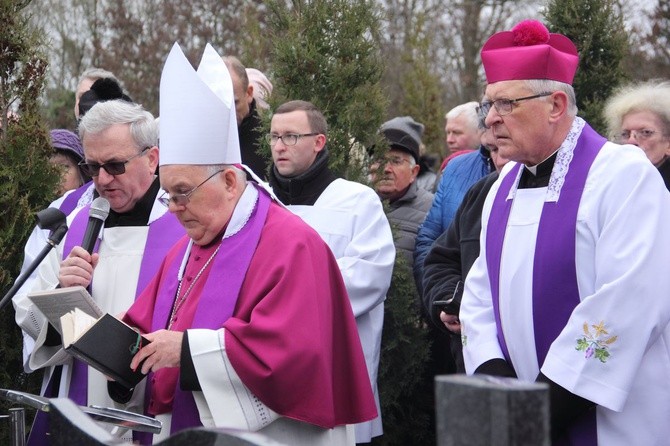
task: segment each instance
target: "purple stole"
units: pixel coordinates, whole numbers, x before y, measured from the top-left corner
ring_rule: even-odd
[[[173,214],[166,212],[165,214],[150,224],[139,274],[135,298],[139,295],[156,273],[163,259],[169,250],[184,234],[184,229]],[[85,363],[77,359],[73,358],[72,370],[68,397],[78,404],[83,406],[87,405],[87,394],[88,368]],[[81,242],[87,226],[90,207],[90,204],[81,209],[72,221],[66,238],[64,242],[63,259],[67,256],[73,248]],[[43,412],[39,411],[36,416],[35,421],[31,430],[28,445],[50,444],[44,443],[48,429],[48,416]],[[48,383],[44,396],[51,397],[58,397],[58,389],[54,387],[53,379]],[[100,239],[98,240],[93,251],[98,252]],[[69,195],[77,193],[79,189]],[[82,187],[82,191],[86,190]]]
[[[220,249],[214,260],[200,297],[191,327],[216,330],[222,327],[225,321],[232,316],[243,282],[259,241],[266,219],[271,201],[263,190],[258,190],[258,201],[248,221],[240,231],[222,240]],[[178,287],[178,273],[188,245],[188,237],[179,242],[181,246],[170,264],[165,267],[166,274],[162,275],[152,318],[152,331],[166,329]],[[201,426],[198,410],[191,391],[181,391],[177,382],[174,395],[171,428],[171,434],[188,428]],[[145,410],[149,403],[153,373],[147,379],[145,399]],[[140,435],[142,444],[150,444],[150,436]]]
[[[606,140],[585,123],[574,150],[572,160],[557,202],[545,202],[539,223],[533,267],[533,318],[537,359],[540,368],[551,345],[565,326],[574,309],[580,302],[575,261],[576,228],[577,214],[586,179],[593,162]],[[513,200],[507,200],[509,192],[514,184],[521,165],[517,164],[504,178],[493,202],[486,239],[486,256],[499,343],[507,361],[512,365],[500,321],[499,298],[500,265],[504,238]],[[576,422],[570,430],[569,439],[559,444],[574,445],[597,445],[596,417],[594,409]]]
[[[88,189],[91,185],[90,181],[71,192],[63,201],[59,207],[60,210],[64,212],[65,215],[69,215],[77,206],[79,200]]]
[[[135,297],[145,288],[156,273],[163,259],[169,250],[184,233],[184,229],[173,214],[167,212],[150,224],[139,274]],[[69,393],[68,397],[80,405],[87,405],[87,382],[88,368],[86,364],[74,358]],[[81,209],[75,217],[70,227],[68,236],[65,241],[63,253],[63,259],[67,256],[71,250],[81,242],[88,223],[90,204]],[[96,243],[94,251],[97,252],[99,248],[100,238]]]

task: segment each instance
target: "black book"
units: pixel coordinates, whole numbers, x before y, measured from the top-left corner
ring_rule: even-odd
[[[61,322],[64,350],[127,388],[132,389],[146,376],[141,373],[141,364],[134,372],[130,367],[131,360],[140,349],[150,342],[137,331],[118,319],[109,314],[105,314],[97,320],[77,308],[61,317]]]

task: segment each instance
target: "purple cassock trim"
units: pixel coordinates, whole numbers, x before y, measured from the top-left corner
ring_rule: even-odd
[[[191,328],[220,329],[227,319],[232,316],[245,276],[257,247],[268,212],[271,200],[264,191],[259,189],[257,205],[244,227],[237,233],[222,240],[220,249],[212,265],[200,297]],[[187,245],[187,240],[183,240],[182,255],[177,254],[171,264],[167,266],[165,279],[159,289],[152,320],[152,331],[166,328],[178,286],[177,277]],[[191,391],[182,391],[177,383],[174,396],[172,413],[171,434],[185,429],[202,425],[196,405]],[[147,378],[147,389],[145,401],[145,407],[149,404],[152,375]]]
[[[575,261],[576,227],[577,215],[582,194],[588,173],[597,154],[606,141],[587,124],[583,129],[575,147],[572,160],[557,202],[545,202],[539,223],[533,269],[533,318],[537,359],[541,368],[550,347],[567,323],[574,309],[580,302]],[[510,360],[500,321],[499,294],[500,266],[503,242],[512,202],[507,197],[521,166],[516,166],[503,180],[495,198],[489,220],[489,230],[487,234],[487,258],[495,316],[500,344],[506,359]],[[554,444],[577,445],[597,445],[597,438],[595,410],[574,423],[567,440]]]
[[[136,299],[154,277],[167,253],[172,246],[185,234],[185,230],[173,213],[166,212],[165,214],[150,224],[148,236],[145,245],[136,291]]]

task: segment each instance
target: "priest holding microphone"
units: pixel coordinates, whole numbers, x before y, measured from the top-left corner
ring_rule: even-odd
[[[185,232],[176,219],[158,199],[161,193],[156,171],[158,164],[158,129],[153,116],[139,105],[123,101],[116,100],[96,104],[80,121],[79,130],[86,158],[79,166],[93,178],[95,189],[88,192],[109,202],[109,213],[99,234],[90,234],[90,205],[75,209],[68,218],[69,231],[62,243],[47,256],[38,269],[33,292],[79,285],[87,288],[102,311],[117,314],[126,310],[149,282],[167,251]],[[102,374],[71,357],[62,348],[60,337],[24,293],[14,296],[17,324],[37,342],[28,362],[32,370],[46,368],[42,394],[48,397],[68,397],[81,405],[97,405],[110,407],[114,405],[107,393],[107,380]],[[40,411],[31,431],[29,444],[47,444],[47,416]],[[125,409],[142,412],[141,398],[128,401]],[[93,243],[84,249],[84,239],[89,239],[93,235]],[[130,432],[123,437],[130,440]]]

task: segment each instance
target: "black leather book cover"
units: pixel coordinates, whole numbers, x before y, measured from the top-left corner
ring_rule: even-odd
[[[133,357],[142,346],[147,345],[149,341],[123,322],[109,314],[105,314],[78,339],[66,348],[68,352],[97,370],[128,388],[133,388],[146,376],[141,373],[141,366],[134,372],[130,367],[130,363]]]

